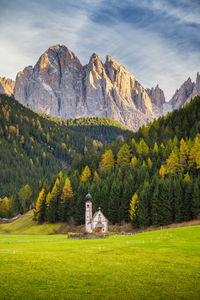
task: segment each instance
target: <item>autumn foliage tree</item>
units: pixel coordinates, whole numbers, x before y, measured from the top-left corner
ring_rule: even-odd
[[[107,149],[103,155],[102,154],[102,159],[100,163],[100,170],[106,172],[110,171],[110,170],[114,165],[114,157],[113,153],[111,149],[108,150]]]
[[[43,222],[45,219],[45,207],[46,209],[45,205],[46,197],[44,188],[43,188],[40,193],[37,199],[34,212],[35,218],[35,220],[39,223]]]

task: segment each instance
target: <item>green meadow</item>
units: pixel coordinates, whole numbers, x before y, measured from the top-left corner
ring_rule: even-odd
[[[4,234],[0,235],[0,299],[200,299],[200,226],[187,227],[143,233],[130,236],[114,236],[104,239],[76,240],[67,239],[67,235],[38,235]]]

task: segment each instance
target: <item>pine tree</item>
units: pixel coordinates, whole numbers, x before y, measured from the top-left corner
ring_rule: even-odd
[[[173,204],[174,214],[174,220],[175,222],[179,222],[183,221],[182,210],[183,212],[183,200],[182,202],[183,196],[183,190],[181,185],[181,181],[182,181],[180,177],[177,177],[173,182],[173,198],[174,206]]]
[[[131,220],[134,225],[136,224],[137,214],[138,209],[139,201],[137,193],[133,193],[135,194],[133,195],[131,200],[130,205],[129,215]]]
[[[81,176],[81,180],[84,184],[86,182],[90,179],[91,175],[91,172],[88,166],[86,166],[83,171]]]
[[[138,207],[138,220],[139,226],[143,226],[145,227],[149,225],[150,225],[149,205],[150,197],[150,190],[149,183],[146,181],[145,180],[143,187],[142,187],[140,192],[139,193],[139,199],[140,199]]]
[[[192,215],[193,219],[196,219],[200,214],[200,191],[199,184],[198,180],[196,180],[194,186],[192,201],[192,208],[191,206]]]
[[[159,205],[160,205],[159,200],[159,188],[158,181],[156,178],[152,183],[153,188],[154,188],[152,196],[151,205],[151,221],[152,225],[159,225],[159,216],[160,212]]]
[[[191,180],[189,173],[187,172],[184,176],[184,181],[186,182],[190,182]]]
[[[192,180],[183,180],[185,181],[184,185],[184,189],[183,206],[183,221],[188,221],[192,219],[192,214],[191,210],[193,195],[193,186],[194,184],[190,181]]]
[[[154,145],[153,152],[154,154],[158,154],[159,149],[157,144],[156,141]]]
[[[162,164],[161,167],[159,171],[159,173],[162,178],[163,179],[164,179],[166,172],[165,168]]]
[[[27,211],[29,208],[30,210],[31,201],[32,191],[29,185],[27,184],[19,190],[18,194],[18,198],[20,202],[21,206],[21,213],[23,213]]]
[[[148,160],[147,160],[149,168],[152,168],[152,162],[150,157],[148,157]]]
[[[118,153],[117,154],[117,163],[119,167],[120,165],[120,167],[130,163],[130,159],[131,155],[129,146],[125,143],[120,149]]]
[[[148,155],[149,151],[149,147],[148,146],[145,142],[143,138],[140,140],[139,146],[138,144],[137,151],[139,155],[145,154],[143,155]]]
[[[64,187],[63,188],[62,193],[60,197],[60,202],[59,213],[61,221],[68,221],[71,214],[70,209],[70,201],[73,197],[73,191],[71,185],[70,179],[67,177],[65,181]]]
[[[45,192],[44,188],[43,188],[40,193],[37,199],[36,203],[35,212],[34,210],[35,220],[39,223],[40,223],[44,221],[45,219],[45,208],[46,210],[45,202],[46,198],[45,200]]]
[[[197,135],[195,138],[194,143],[190,151],[189,156],[189,165],[190,167],[194,167],[198,169],[200,169],[200,137]]]
[[[171,153],[168,159],[167,160],[166,169],[166,173],[169,174],[176,175],[174,174],[182,173],[183,171],[183,166],[180,164],[178,154],[176,153],[176,149],[174,149]]]
[[[110,191],[110,194],[108,208],[108,217],[109,221],[113,224],[118,223],[122,220],[119,219],[120,211],[120,201],[121,197],[122,187],[120,180],[118,178],[114,180]]]
[[[136,166],[137,162],[137,160],[136,156],[133,156],[131,160],[131,165]]]
[[[48,209],[47,212],[47,220],[51,223],[53,223],[57,221],[58,219],[58,208],[59,204],[60,188],[60,180],[57,178],[53,188],[50,194],[46,200]]]
[[[189,150],[188,146],[184,140],[183,137],[180,142],[180,163],[183,165],[184,169],[187,169],[188,164]]]
[[[106,172],[110,171],[110,170],[114,165],[114,157],[113,153],[111,149],[108,150],[107,149],[103,155],[102,154],[102,159],[100,163],[100,170]]]
[[[99,180],[99,176],[97,172],[97,171],[94,172],[93,181],[98,181]]]
[[[159,225],[166,225],[172,223],[172,214],[171,201],[170,196],[171,198],[170,187],[170,182],[166,180],[162,181],[160,181],[160,189],[159,187],[160,192],[158,196],[159,200],[159,205],[160,209],[159,216]]]

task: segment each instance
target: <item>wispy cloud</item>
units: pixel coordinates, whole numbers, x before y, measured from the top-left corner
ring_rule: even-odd
[[[173,0],[145,0],[141,1],[131,0],[120,1],[116,0],[85,0],[81,1],[63,0],[52,1],[48,0],[38,0],[32,1],[19,0],[13,1],[1,0],[0,21],[1,30],[0,35],[0,75],[14,78],[17,72],[28,65],[35,64],[40,55],[50,46],[59,43],[67,45],[79,58],[83,64],[87,63],[91,54],[96,51],[104,61],[106,54],[110,54],[122,64],[146,87],[154,86],[158,83],[164,90],[168,99],[189,75],[194,79],[196,73],[200,68],[199,58],[200,50],[200,39],[199,35],[200,25],[200,13],[198,2],[192,0],[190,7],[185,0],[179,1],[179,5],[175,5]]]

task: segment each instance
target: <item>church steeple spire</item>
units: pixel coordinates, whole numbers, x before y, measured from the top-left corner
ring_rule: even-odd
[[[86,196],[85,211],[85,228],[86,232],[92,232],[92,201],[91,203],[92,198],[91,194],[88,193]]]

